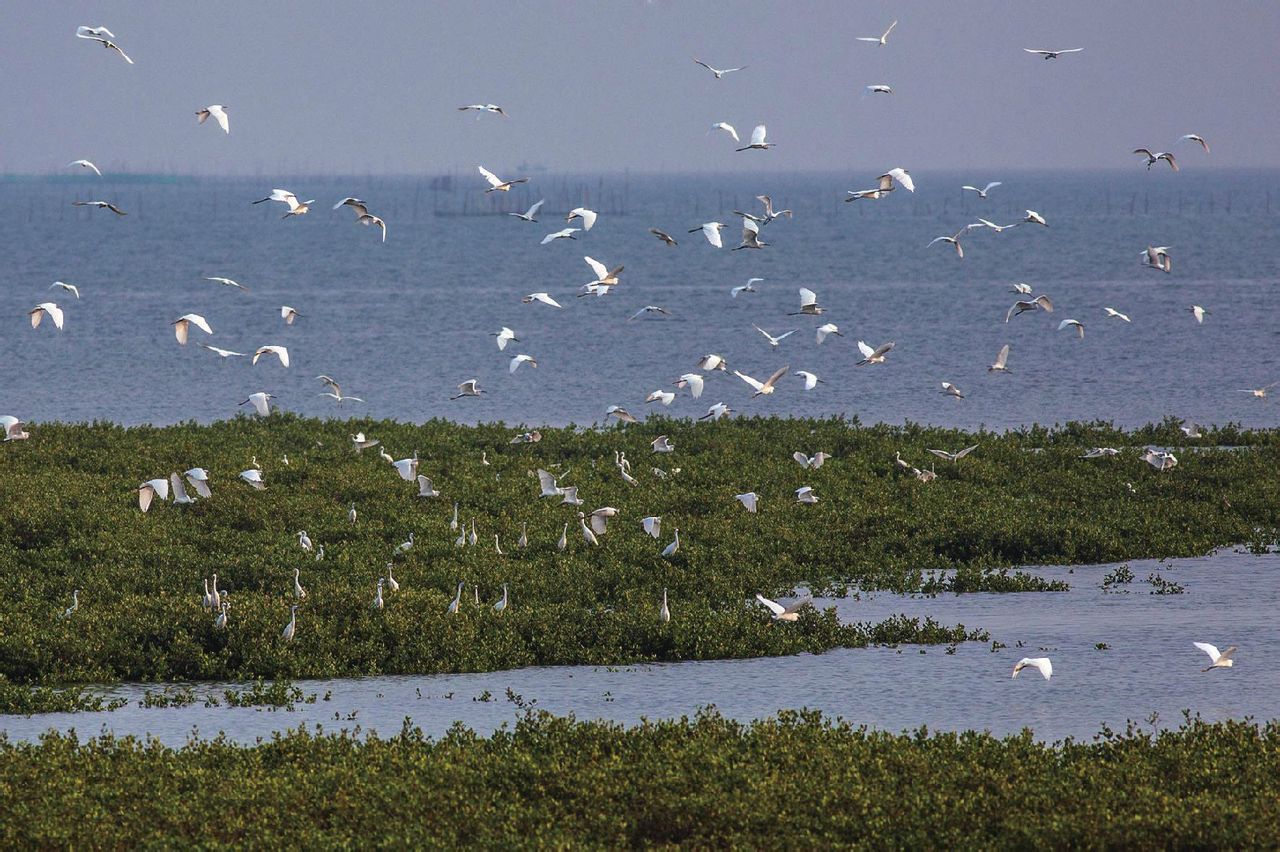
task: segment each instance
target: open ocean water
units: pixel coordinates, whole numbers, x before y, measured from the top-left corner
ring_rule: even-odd
[[[428,178],[174,178],[67,176],[0,180],[6,215],[0,222],[0,412],[33,421],[105,419],[130,424],[227,419],[250,392],[270,391],[283,409],[308,415],[551,424],[599,422],[611,403],[641,415],[648,392],[665,387],[711,351],[760,380],[782,365],[816,372],[826,383],[808,393],[790,376],[773,397],[754,400],[733,373],[713,375],[700,401],[682,393],[665,414],[696,417],[721,400],[743,414],[853,417],[873,421],[1001,428],[1099,418],[1129,427],[1173,415],[1204,423],[1275,424],[1274,402],[1236,391],[1280,381],[1280,265],[1274,241],[1280,208],[1280,172],[1211,171],[1189,150],[1181,173],[1141,167],[1094,173],[949,174],[913,171],[918,192],[896,191],[883,200],[841,204],[844,190],[870,187],[876,174],[564,177],[538,173],[507,196],[487,195],[474,171]],[[738,251],[739,209],[757,212],[760,192],[796,214],[763,228],[767,249]],[[948,245],[925,246],[981,216],[1003,224],[1019,220],[1027,207],[1041,212],[1051,225],[969,233],[962,261]],[[625,267],[621,286],[605,298],[574,298],[591,274],[582,256]],[[581,203],[602,212],[594,230],[543,247],[538,240],[564,225],[564,211]],[[1004,320],[1019,280],[1052,297],[1057,310]],[[277,185],[318,201],[307,216],[281,222],[281,204],[250,205]],[[287,345],[294,364],[219,359],[194,341],[248,353],[263,344]],[[388,242],[331,205],[348,194],[363,198],[388,224]],[[169,323],[188,311],[205,315],[215,332],[179,347]],[[66,329],[30,328],[25,313],[48,299],[66,308]],[[857,368],[857,340],[898,344],[884,365]],[[1142,268],[1138,254],[1149,244],[1171,246],[1172,275]],[[322,372],[365,401],[336,407],[313,377]],[[726,222],[725,249],[717,251],[687,229],[712,220]],[[794,317],[800,285],[817,291],[825,317]],[[547,197],[537,225],[502,215]],[[477,377],[486,395],[450,402],[458,382]],[[988,374],[986,367],[1007,342],[1013,375]],[[69,206],[76,199],[114,201],[131,215]],[[522,295],[545,289],[565,308],[521,304]],[[521,338],[500,354],[490,334],[505,324]],[[775,333],[799,329],[773,352],[752,323]],[[958,187],[1003,179],[985,202]],[[670,318],[626,320],[646,304],[667,308]],[[829,319],[843,334],[817,346],[813,330]],[[506,371],[514,353],[532,354],[540,367]],[[248,294],[202,280],[203,276],[227,276],[249,287]],[[761,276],[757,293],[730,298],[730,287]],[[1055,328],[1064,317],[1084,322],[1085,338]],[[680,245],[668,248],[646,232],[652,226],[670,232]],[[79,285],[83,298],[47,288],[56,279]],[[1104,318],[1104,305],[1130,315],[1131,325]],[[961,387],[963,401],[939,393],[944,379]],[[290,327],[279,316],[286,303],[303,315]],[[1194,303],[1212,311],[1199,326],[1188,310]]]

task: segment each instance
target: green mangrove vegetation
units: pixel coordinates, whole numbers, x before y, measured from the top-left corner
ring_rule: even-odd
[[[1173,732],[1105,731],[1093,741],[1044,745],[1026,733],[1000,739],[984,733],[878,733],[802,711],[743,725],[706,710],[695,718],[633,726],[575,721],[528,710],[516,724],[484,738],[459,725],[437,741],[408,726],[392,739],[297,731],[249,746],[199,739],[177,749],[135,739],[49,734],[35,744],[0,743],[0,844],[7,848],[168,846],[181,837],[198,844],[304,848],[404,846],[431,848],[620,847],[680,844],[699,847],[1022,849],[1027,848],[1273,848],[1280,819],[1280,725],[1232,721],[1210,724],[1192,718]]]
[[[949,643],[986,637],[980,629],[898,617],[878,624],[841,622],[832,611],[805,610],[797,623],[775,624],[753,596],[785,597],[802,588],[836,596],[866,588],[916,593],[1061,589],[1016,567],[1194,554],[1241,541],[1259,549],[1274,544],[1280,508],[1280,433],[1222,428],[1188,440],[1171,421],[1126,434],[1103,424],[979,434],[910,425],[862,427],[844,420],[733,419],[698,424],[655,418],[622,429],[542,429],[540,442],[511,444],[516,427],[360,420],[322,421],[275,415],[198,425],[125,428],[109,424],[32,424],[31,439],[0,445],[0,675],[10,684],[321,677],[361,674],[478,671],[541,664],[606,664],[791,654],[878,643]],[[185,506],[160,501],[142,514],[135,492],[141,482],[197,466],[210,470],[212,496]],[[397,460],[414,454],[442,496],[426,500],[378,454],[384,448]],[[608,506],[619,509],[597,547],[583,541],[576,512]],[[583,507],[539,498],[538,467],[579,488]],[[214,576],[232,604],[225,630],[202,605],[202,580]],[[1138,457],[1146,443],[1174,448],[1180,464],[1160,473]],[[374,610],[374,585],[390,561],[400,588]],[[477,545],[458,547],[449,522],[456,501],[462,523],[477,530]],[[800,467],[791,453],[822,451],[832,457],[817,470]],[[237,477],[257,459],[267,487],[259,492]],[[927,454],[972,445],[979,448],[956,464]],[[1081,451],[1099,445],[1125,449],[1116,457],[1080,460]],[[662,517],[661,539],[645,536],[639,521],[650,514]],[[749,490],[760,494],[759,513],[749,514],[733,496]],[[298,545],[300,529],[326,551],[322,562]],[[349,437],[359,431],[382,444],[356,454]],[[280,639],[293,603],[299,604],[294,641]],[[937,476],[926,483],[896,463],[894,455]],[[803,485],[814,487],[818,503],[798,505],[792,495]],[[627,484],[613,462],[624,451],[637,484]],[[650,441],[667,434],[676,452],[652,454]],[[459,581],[466,585],[458,615],[446,613]],[[681,547],[670,559],[660,553],[679,527]],[[663,588],[668,589],[671,621],[658,618]],[[294,569],[308,597],[294,600]],[[495,612],[505,584],[510,606]],[[63,618],[76,588],[80,606]],[[556,549],[566,523],[568,547]],[[516,547],[523,528],[530,545]]]

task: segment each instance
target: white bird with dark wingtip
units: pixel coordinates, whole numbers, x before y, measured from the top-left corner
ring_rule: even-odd
[[[971,185],[964,185],[961,187],[962,191],[971,191],[977,194],[980,199],[986,199],[990,190],[1003,184],[998,181],[994,181],[988,183],[985,187],[980,189]]]
[[[663,316],[670,316],[670,312],[666,309],[662,307],[654,305],[648,305],[638,310],[628,318],[628,322],[636,319],[647,314],[659,314]]]
[[[1024,51],[1033,54],[1040,55],[1044,60],[1056,59],[1065,54],[1070,54],[1083,51],[1084,48],[1063,49],[1055,50],[1035,49],[1023,48]]]
[[[212,116],[225,133],[229,135],[229,117],[226,111],[228,109],[225,105],[214,104],[206,107],[196,112],[197,119],[199,124],[203,124]]]
[[[540,245],[546,245],[557,240],[564,239],[576,240],[578,239],[572,235],[582,229],[569,227],[548,234],[541,240]]]
[[[1049,680],[1052,675],[1052,664],[1050,658],[1023,658],[1016,663],[1013,669],[1011,678],[1016,678],[1021,671],[1026,668],[1033,668],[1037,670],[1045,680]]]
[[[695,373],[688,373],[680,376],[673,385],[679,388],[683,388],[688,387],[693,398],[696,399],[701,396],[704,388],[705,380],[702,375]]]
[[[578,207],[569,211],[565,218],[566,223],[570,223],[579,218],[582,220],[582,230],[584,233],[591,230],[599,217],[597,212],[584,207]]]
[[[1141,264],[1146,267],[1167,273],[1171,273],[1171,258],[1169,254],[1170,246],[1149,246],[1139,253]]]
[[[799,370],[793,374],[800,377],[804,380],[803,390],[808,391],[813,390],[820,383],[826,383],[815,374],[809,371]]]
[[[880,36],[876,37],[856,37],[856,40],[864,42],[877,44],[880,46],[885,46],[889,35],[896,26],[898,21],[894,20],[884,33]]]
[[[1220,652],[1217,647],[1209,643],[1193,642],[1194,646],[1208,655],[1211,660],[1211,665],[1201,670],[1207,672],[1217,668],[1231,668],[1234,662],[1231,658],[1238,649],[1235,645],[1230,646]]]
[[[526,222],[535,223],[537,222],[536,216],[539,210],[545,202],[545,199],[541,199],[535,203],[524,213],[512,212],[508,212],[507,215],[514,217]]]
[[[860,339],[857,343],[859,349],[863,356],[863,359],[857,362],[855,366],[860,366],[870,364],[880,364],[885,363],[886,356],[895,347],[895,342],[890,342],[882,345],[874,349]]]
[[[537,302],[556,308],[562,308],[562,305],[555,300],[546,292],[537,292],[526,295],[521,301],[526,304]]]
[[[951,396],[958,399],[965,399],[964,395],[957,386],[952,383],[944,380],[941,384],[941,389],[940,393]]]
[[[501,107],[495,104],[471,104],[459,107],[457,111],[475,111],[477,120],[478,120],[485,114],[494,114],[499,115],[505,118],[509,117]]]
[[[914,182],[909,172],[904,168],[896,167],[877,177],[879,184],[878,191],[885,192],[894,191],[895,184],[899,184],[910,192],[914,193]]]
[[[481,166],[477,166],[479,172],[489,184],[489,188],[485,190],[486,194],[495,191],[508,192],[512,186],[519,184],[528,182],[529,178],[519,178],[507,181],[502,180],[493,173]]]
[[[260,204],[268,201],[282,203],[288,207],[288,212],[281,219],[304,215],[309,211],[309,205],[315,203],[315,198],[301,203],[294,193],[285,189],[275,188],[268,197],[252,202],[252,204]]]
[[[78,200],[71,202],[72,206],[83,207],[94,207],[100,209],[107,209],[119,216],[127,216],[128,214],[113,203],[99,200],[89,201],[84,201]]]
[[[1079,338],[1083,339],[1085,335],[1085,329],[1084,324],[1077,320],[1068,318],[1061,321],[1057,328],[1060,331],[1069,328],[1074,328]]]
[[[933,239],[926,247],[930,247],[939,242],[943,242],[951,244],[954,248],[959,259],[964,259],[964,252],[960,240],[972,229],[973,225],[967,225],[953,235],[949,236],[940,236]]]
[[[56,281],[50,285],[49,289],[61,289],[74,295],[76,299],[80,299],[80,295],[77,285],[67,283],[60,281]]]
[[[884,84],[872,84],[864,86],[864,95],[885,94],[892,95],[893,93],[891,86]]]
[[[737,67],[722,69],[717,69],[702,61],[694,57],[693,61],[713,73],[715,79],[719,80],[726,74],[738,71],[745,70],[746,66]]]
[[[96,165],[87,159],[78,159],[68,163],[66,167],[77,166],[91,170],[100,177],[102,174]]]
[[[1048,313],[1053,313],[1054,308],[1052,302],[1048,296],[1042,294],[1031,300],[1020,300],[1015,302],[1006,313],[1006,324],[1013,317],[1027,311],[1043,310]]]
[[[720,370],[721,371],[727,371],[727,363],[724,357],[718,354],[710,353],[702,358],[696,365],[697,369],[708,371]]]
[[[39,304],[29,312],[31,327],[34,329],[39,327],[44,316],[48,315],[57,330],[62,331],[64,324],[64,314],[62,309],[52,301]]]
[[[734,370],[734,374],[754,389],[752,399],[762,395],[772,395],[775,390],[775,383],[789,371],[789,365],[778,369],[765,381],[761,382],[750,376],[739,371]]]
[[[273,355],[277,357],[284,368],[289,367],[289,354],[286,347],[278,345],[264,345],[255,350],[251,363],[256,365],[261,357],[268,355]]]
[[[187,345],[190,326],[194,325],[206,333],[212,335],[213,331],[204,317],[198,314],[189,313],[170,323],[173,325],[176,339],[180,345]]]
[[[776,143],[766,142],[766,125],[761,124],[754,127],[752,133],[751,140],[748,145],[735,149],[739,152],[747,150],[767,150],[776,145]]]

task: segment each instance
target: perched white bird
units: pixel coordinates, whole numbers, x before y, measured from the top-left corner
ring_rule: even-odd
[[[1189,310],[1195,318],[1197,323],[1202,324],[1206,315],[1212,313],[1207,309],[1198,305],[1192,305]]]
[[[987,372],[1010,372],[1009,367],[1006,366],[1009,361],[1009,344],[1000,346],[1000,352],[996,353],[996,361],[991,366],[987,367]]]
[[[115,36],[104,27],[79,26],[76,31],[76,36],[85,39],[93,40],[101,43],[105,49],[114,50],[131,66],[135,62],[117,45],[112,40]]]
[[[755,492],[748,492],[735,495],[735,499],[739,501],[749,513],[756,513],[759,497]]]
[[[811,486],[803,486],[795,490],[795,499],[797,503],[812,504],[818,502],[818,498]]]
[[[408,538],[397,546],[396,551],[398,553],[406,553],[414,547],[415,541],[415,534],[412,530],[408,535]]]
[[[683,388],[688,387],[693,398],[696,399],[701,396],[704,388],[705,380],[702,375],[695,373],[687,373],[679,377],[674,384],[679,388]]]
[[[757,593],[755,598],[772,612],[772,620],[779,621],[794,622],[799,620],[799,610],[805,606],[811,604],[811,598],[806,598],[796,601],[786,607],[773,600],[764,597]]]
[[[563,307],[546,292],[534,292],[522,298],[523,303],[528,304],[536,301],[554,308],[561,308]]]
[[[477,120],[486,113],[499,115],[505,118],[509,117],[505,112],[501,106],[491,104],[473,104],[457,107],[458,111],[475,111]]]
[[[565,220],[567,224],[580,217],[582,221],[582,230],[584,233],[591,230],[595,223],[598,217],[598,212],[582,207],[578,207],[569,211]]]
[[[586,521],[586,515],[582,512],[578,512],[578,516],[580,525],[580,529],[585,541],[588,545],[597,546],[600,544],[596,534]]]
[[[289,354],[286,347],[278,345],[264,345],[255,350],[251,363],[256,364],[263,355],[273,355],[277,357],[284,368],[289,367]]]
[[[753,277],[747,280],[746,284],[736,286],[731,289],[731,297],[736,298],[740,293],[747,292],[753,293],[757,291],[753,285],[764,280],[763,278]]]
[[[721,402],[713,405],[709,408],[707,414],[698,419],[703,420],[709,419],[718,420],[734,412],[727,404]]]
[[[289,210],[282,218],[305,215],[309,210],[309,205],[315,203],[315,198],[301,203],[294,193],[285,189],[275,188],[268,197],[252,202],[254,205],[270,201],[284,204]]]
[[[1210,149],[1208,144],[1202,136],[1193,133],[1191,134],[1186,134],[1180,137],[1180,141],[1190,141],[1199,144],[1206,154],[1210,153]]]
[[[955,463],[969,454],[979,446],[973,445],[954,452],[936,449],[927,449],[928,452],[940,458],[951,461]]]
[[[609,405],[605,413],[605,418],[612,416],[625,423],[635,423],[639,421],[625,409],[617,405]]]
[[[508,212],[507,215],[518,218],[525,222],[536,223],[537,221],[536,216],[541,206],[545,203],[545,199],[541,199],[535,203],[524,213],[512,212]]]
[[[79,589],[74,589],[72,595],[73,600],[71,606],[64,611],[61,617],[64,619],[70,618],[78,609],[79,605],[78,599]]]
[[[517,547],[520,549],[525,549],[528,547],[529,541],[527,533],[527,526],[526,522],[522,522],[521,530],[521,534],[517,542]]]
[[[281,639],[286,642],[293,642],[296,632],[296,617],[297,605],[291,605],[290,610],[291,616],[290,620],[283,630],[281,635]]]
[[[985,187],[980,189],[971,185],[964,185],[961,187],[962,191],[971,191],[976,193],[980,199],[987,199],[987,195],[990,190],[1003,184],[998,181],[988,183]]]
[[[1062,55],[1081,52],[1083,48],[1052,50],[1036,49],[1022,48],[1026,52],[1039,55],[1046,60],[1055,59]]]
[[[963,399],[964,395],[959,388],[950,382],[944,381],[941,384],[941,393],[951,396],[958,399]]]
[[[303,587],[300,582],[300,569],[294,567],[294,579],[293,592],[295,599],[301,600],[306,598],[308,595],[307,591]]]
[[[96,165],[87,159],[78,159],[68,163],[66,167],[77,166],[91,170],[100,177],[102,174]]]
[[[1217,647],[1209,643],[1193,642],[1194,646],[1208,655],[1212,663],[1201,671],[1206,672],[1218,668],[1231,668],[1234,662],[1231,658],[1237,650],[1237,646],[1232,645],[1220,652]]]
[[[119,216],[126,216],[128,214],[111,202],[103,201],[81,201],[77,200],[72,202],[72,206],[83,207],[95,207],[99,209],[107,209]]]
[[[1031,300],[1019,300],[1014,303],[1007,312],[1005,322],[1007,323],[1015,316],[1027,311],[1031,311],[1042,310],[1048,313],[1053,313],[1054,309],[1053,303],[1048,296],[1042,294]]]
[[[669,623],[671,619],[671,613],[668,604],[668,598],[667,589],[663,587],[662,602],[660,609],[659,615],[661,623]]]
[[[813,390],[818,383],[826,383],[814,373],[807,371],[799,370],[795,374],[803,379],[804,383],[803,390],[808,391]]]
[[[815,336],[817,345],[821,345],[829,335],[843,336],[838,327],[835,323],[828,322],[816,329]]]
[[[736,151],[754,150],[768,150],[777,143],[766,142],[766,125],[761,124],[754,127],[752,133],[751,140],[748,145],[736,149]]]
[[[3,441],[27,440],[30,436],[28,432],[24,430],[26,423],[11,415],[0,416],[0,428],[3,432]]]
[[[215,619],[214,628],[220,630],[227,628],[229,610],[231,605],[230,602],[223,602],[220,608],[219,614]]]
[[[709,244],[718,249],[723,248],[723,244],[720,231],[727,225],[717,222],[709,222],[688,230],[689,233],[696,233],[700,231],[704,236]]]
[[[671,405],[675,398],[676,393],[658,389],[651,392],[645,399],[645,403],[659,402],[665,406]]]
[[[729,134],[733,139],[735,143],[740,142],[739,136],[736,130],[733,126],[726,122],[721,121],[716,123],[711,126],[711,131],[721,130]]]
[[[1125,314],[1121,313],[1110,307],[1104,307],[1104,311],[1107,317],[1111,318],[1115,318],[1127,323],[1131,322],[1130,318]]]
[[[470,396],[477,397],[486,392],[479,388],[477,379],[469,379],[457,385],[459,393],[450,397],[450,400],[455,400],[463,397]]]
[[[44,316],[48,315],[58,331],[63,330],[64,318],[63,310],[55,303],[49,302],[39,304],[29,312],[30,322],[33,329],[38,328]]]
[[[269,405],[269,400],[276,398],[272,394],[265,392],[258,392],[250,394],[248,398],[237,405],[252,404],[258,415],[264,417],[268,416],[270,412]]]
[[[497,191],[508,192],[513,185],[524,183],[528,182],[529,178],[521,178],[505,181],[499,178],[493,173],[481,166],[477,166],[478,170],[489,184],[489,188],[484,191],[487,193]]]
[[[825,313],[825,308],[818,304],[816,293],[808,288],[802,287],[798,289],[800,299],[800,311],[788,313],[788,316],[805,315],[820,315]]]
[[[372,606],[376,610],[382,610],[385,606],[383,593],[384,585],[384,579],[380,577],[376,583],[375,597]]]
[[[148,511],[154,498],[158,496],[162,502],[169,499],[169,492],[170,480],[163,478],[155,478],[142,483],[137,489],[139,505],[140,510],[144,513]]]
[[[712,72],[717,80],[722,78],[726,74],[738,71],[745,70],[746,66],[737,67],[722,69],[715,68],[700,60],[695,57],[692,61]]]
[[[674,540],[664,548],[661,555],[668,558],[674,556],[680,549],[679,528],[677,527],[674,531]]]
[[[548,234],[541,240],[540,244],[545,245],[556,240],[563,239],[570,239],[575,240],[578,239],[572,235],[582,229],[570,227]]]
[[[1045,680],[1049,680],[1052,675],[1052,664],[1049,658],[1023,658],[1016,663],[1013,669],[1012,678],[1016,678],[1021,671],[1026,668],[1033,668],[1037,669]]]
[[[186,345],[188,341],[188,334],[190,326],[194,325],[206,333],[212,335],[213,331],[204,317],[198,314],[189,313],[170,323],[174,326],[175,338],[180,345]]]
[[[517,354],[509,361],[509,373],[514,373],[522,363],[527,363],[534,368],[538,368],[538,363],[533,357],[526,354]]]
[[[508,608],[509,602],[508,588],[506,583],[502,584],[503,593],[501,599],[495,604],[493,608],[496,613],[500,614]]]
[[[750,376],[739,371],[734,370],[734,375],[738,377],[754,389],[752,395],[752,399],[761,395],[770,395],[774,393],[775,389],[775,383],[789,371],[789,365],[778,369],[765,381],[761,382]]]
[[[809,469],[818,469],[823,466],[830,455],[822,451],[817,452],[811,457],[800,451],[795,451],[792,456],[802,468]]]
[[[889,35],[896,26],[898,22],[896,19],[880,37],[856,37],[856,40],[885,46]]]
[[[214,104],[206,107],[196,112],[198,123],[202,124],[212,116],[225,133],[229,134],[229,118],[226,111],[229,108],[223,105]]]
[[[790,336],[798,331],[797,329],[790,330],[780,335],[775,336],[753,323],[752,327],[765,337],[772,348],[777,348],[782,340]]]
[[[1068,318],[1061,321],[1057,327],[1059,331],[1063,330],[1070,327],[1075,329],[1079,338],[1083,340],[1085,333],[1085,327],[1080,321]]]
[[[461,596],[464,584],[460,581],[457,586],[456,594],[450,603],[447,610],[448,614],[457,614],[460,607]]]
[[[856,363],[857,366],[872,364],[884,363],[887,355],[895,346],[895,342],[890,342],[882,345],[874,349],[863,341],[859,340],[857,344],[860,351],[864,358]]]

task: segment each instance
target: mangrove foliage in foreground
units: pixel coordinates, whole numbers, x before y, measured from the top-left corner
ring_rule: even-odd
[[[1177,731],[1105,733],[1091,743],[1038,744],[1029,733],[1000,739],[984,733],[882,734],[799,711],[744,726],[707,711],[696,718],[623,727],[610,723],[577,721],[530,712],[513,727],[483,738],[460,725],[436,742],[409,728],[389,740],[293,732],[250,747],[197,739],[178,749],[127,738],[80,741],[73,735],[49,734],[39,744],[0,744],[0,845],[7,847],[131,847],[190,843],[312,848],[339,846],[485,847],[690,845],[699,847],[1040,848],[1242,848],[1275,846],[1280,818],[1280,725],[1190,720]]]
[[[1100,425],[994,434],[908,426],[861,427],[842,420],[730,419],[696,424],[655,418],[622,429],[543,429],[538,443],[510,443],[519,430],[499,424],[465,426],[443,422],[323,421],[276,416],[167,427],[33,424],[30,439],[0,444],[0,677],[12,684],[456,672],[545,664],[603,664],[776,655],[875,643],[960,641],[982,633],[902,618],[875,625],[840,623],[833,612],[804,611],[798,623],[774,624],[753,596],[786,597],[802,587],[837,595],[862,587],[907,592],[1040,590],[1055,586],[1013,567],[1197,554],[1238,541],[1264,547],[1275,541],[1280,494],[1278,433],[1220,430],[1189,440],[1170,422],[1129,434]],[[212,496],[185,506],[159,500],[144,514],[138,508],[138,484],[198,466],[209,470]],[[442,496],[424,499],[379,453],[401,460],[413,455]],[[202,581],[214,575],[232,604],[225,630],[202,605]],[[539,496],[539,467],[578,487],[582,507]],[[583,540],[576,512],[618,508],[596,547]],[[1145,443],[1173,447],[1179,466],[1161,473],[1138,457]],[[390,561],[399,587],[374,610],[375,583]],[[458,547],[450,521],[455,501],[462,524],[477,531],[477,544]],[[791,457],[794,451],[831,454],[822,468],[805,469]],[[257,462],[266,487],[256,491],[237,476]],[[1081,460],[1081,452],[1096,445],[1121,448],[1119,456]],[[956,464],[926,452],[978,446]],[[349,437],[358,431],[382,443],[357,454]],[[294,641],[280,639],[294,603],[299,604]],[[298,545],[301,529],[326,555],[322,562]],[[662,516],[658,540],[640,529],[645,516]],[[734,495],[757,492],[759,513],[749,514]],[[627,483],[613,461],[625,452],[636,484]],[[653,454],[650,442],[665,434],[676,451]],[[466,584],[458,614],[446,613],[459,582]],[[794,493],[812,486],[819,502],[798,505]],[[658,619],[663,588],[668,589],[671,621]],[[895,457],[937,476],[922,482]],[[294,569],[308,597],[294,600]],[[661,556],[680,528],[679,552]],[[493,610],[506,585],[510,606]],[[80,606],[64,618],[76,588]],[[567,524],[567,549],[556,547]],[[523,528],[530,545],[516,547]]]

